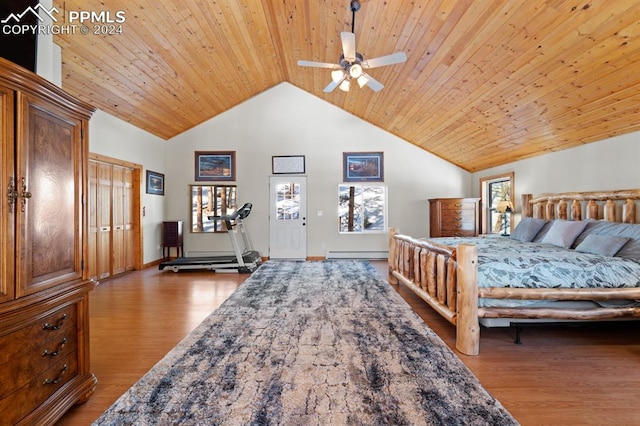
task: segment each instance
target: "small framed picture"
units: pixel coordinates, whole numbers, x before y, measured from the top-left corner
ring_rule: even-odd
[[[272,156],[272,174],[301,174],[305,173],[305,155],[298,155],[296,156]]]
[[[235,158],[235,151],[195,151],[195,181],[236,181]]]
[[[384,182],[384,160],[383,152],[343,152],[343,182]]]
[[[148,170],[146,172],[146,193],[158,195],[164,195],[164,174],[159,173]]]

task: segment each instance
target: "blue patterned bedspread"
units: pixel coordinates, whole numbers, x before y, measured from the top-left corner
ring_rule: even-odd
[[[620,257],[609,257],[583,253],[546,244],[522,242],[506,237],[492,237],[462,238],[453,237],[430,239],[440,243],[454,246],[464,242],[478,245],[478,286],[483,287],[539,288],[607,288],[640,287],[640,262]],[[487,306],[486,300],[482,305]],[[491,305],[495,306],[492,300]]]

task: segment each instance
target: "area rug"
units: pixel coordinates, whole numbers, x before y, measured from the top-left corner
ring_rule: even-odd
[[[367,261],[338,260],[313,262],[267,261],[227,300],[110,407],[94,424],[105,425],[516,425],[516,421],[493,396],[486,391],[471,372]]]

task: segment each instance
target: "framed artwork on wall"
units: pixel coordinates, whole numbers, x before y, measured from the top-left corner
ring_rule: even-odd
[[[164,174],[159,173],[148,170],[146,172],[146,193],[151,194],[160,195],[164,195]]]
[[[384,157],[383,152],[343,152],[343,182],[384,182]]]
[[[235,151],[195,151],[195,181],[236,181],[235,155]]]
[[[272,156],[272,174],[301,174],[305,173],[305,155],[297,155],[295,156]]]

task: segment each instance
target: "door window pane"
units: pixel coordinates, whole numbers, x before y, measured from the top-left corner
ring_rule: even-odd
[[[300,184],[292,182],[290,183],[278,183],[276,186],[276,220],[282,221],[299,219],[300,215]]]

